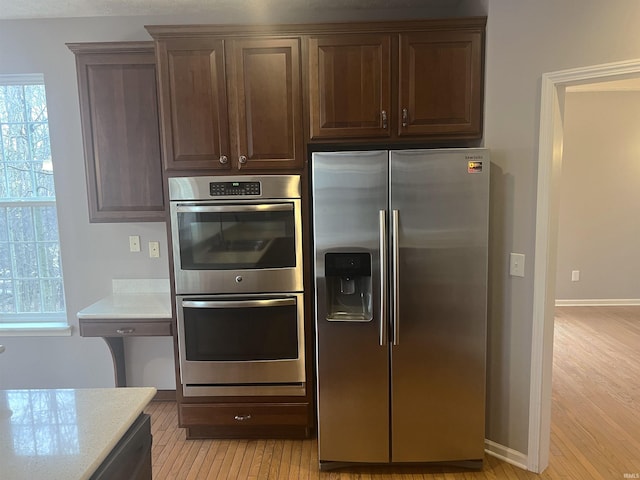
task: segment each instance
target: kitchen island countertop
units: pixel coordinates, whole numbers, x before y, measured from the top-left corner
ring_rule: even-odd
[[[0,477],[4,480],[57,480],[82,480],[90,478],[142,412],[157,391],[152,387],[135,388],[55,389],[15,390],[0,390]]]

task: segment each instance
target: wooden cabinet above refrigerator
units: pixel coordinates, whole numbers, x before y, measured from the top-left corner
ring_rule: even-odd
[[[336,25],[333,30],[308,36],[308,83],[310,114],[309,141],[351,142],[360,140],[413,141],[447,141],[480,139],[482,135],[484,42],[485,18],[460,19],[366,24]]]

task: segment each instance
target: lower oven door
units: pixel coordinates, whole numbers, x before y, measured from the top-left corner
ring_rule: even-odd
[[[253,395],[305,395],[305,368],[303,294],[299,294],[236,296],[177,296],[178,338],[181,381],[184,396]]]

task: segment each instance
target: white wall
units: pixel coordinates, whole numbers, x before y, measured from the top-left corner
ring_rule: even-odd
[[[62,262],[65,281],[66,303],[69,323],[74,327],[72,337],[7,337],[0,339],[7,349],[0,359],[0,388],[70,387],[113,386],[114,382],[111,357],[105,342],[98,338],[80,338],[77,327],[76,312],[109,293],[112,278],[168,278],[165,224],[89,224],[74,56],[64,45],[66,41],[105,40],[113,34],[117,36],[140,37],[143,32],[133,33],[131,26],[115,23],[111,26],[89,21],[48,21],[38,22],[16,21],[0,23],[0,73],[43,73],[47,92],[51,143],[58,208]],[[139,234],[142,241],[159,240],[162,247],[160,259],[149,259],[143,254],[128,253],[128,234]],[[160,388],[174,388],[173,377],[152,372],[149,379],[137,379],[142,383],[151,383],[156,379]],[[159,350],[171,356],[172,345],[169,338],[157,340]]]
[[[564,137],[559,222],[556,298],[560,300],[581,300],[586,301],[640,299],[640,280],[638,276],[640,224],[637,220],[640,209],[640,92],[618,91],[567,93],[565,100]],[[571,282],[571,270],[580,270],[580,281]]]
[[[523,453],[527,452],[533,285],[532,267],[534,262],[537,154],[540,101],[540,81],[543,73],[631,59],[640,58],[640,3],[633,0],[618,0],[611,2],[596,0],[489,0],[486,70],[485,123],[485,144],[492,152],[491,248],[488,413],[487,438]],[[524,278],[508,277],[508,252],[517,252],[526,254],[526,273]]]

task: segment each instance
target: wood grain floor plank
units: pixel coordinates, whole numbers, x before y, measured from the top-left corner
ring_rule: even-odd
[[[251,480],[256,480],[258,477],[261,465],[262,465],[264,454],[264,450],[266,446],[266,440],[259,440],[256,445],[256,447],[250,468],[249,474],[247,478]]]

